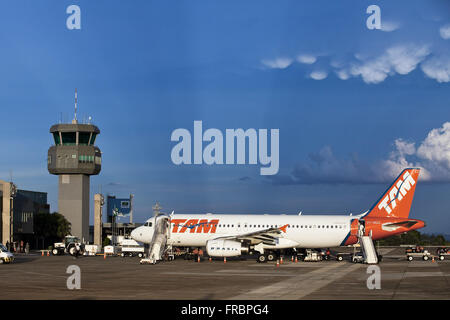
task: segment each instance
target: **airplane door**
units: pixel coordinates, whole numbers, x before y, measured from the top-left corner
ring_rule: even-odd
[[[353,219],[351,222],[350,226],[351,230],[350,234],[357,237],[358,235],[359,227],[359,223],[358,219]]]
[[[248,230],[248,223],[246,222],[239,222],[238,225],[238,233],[246,233]]]

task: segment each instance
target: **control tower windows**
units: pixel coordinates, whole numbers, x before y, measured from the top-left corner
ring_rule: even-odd
[[[91,140],[90,138],[89,145],[94,145],[97,133],[92,133]]]
[[[89,143],[90,138],[91,134],[90,132],[79,132],[79,145],[88,145]]]
[[[53,135],[55,143],[55,145],[59,145],[61,144],[59,132],[54,132]]]
[[[94,156],[86,155],[80,155],[79,158],[79,163],[93,163],[94,161]]]
[[[75,145],[76,143],[76,133],[74,132],[63,132],[61,133],[62,137],[62,144],[65,145]]]

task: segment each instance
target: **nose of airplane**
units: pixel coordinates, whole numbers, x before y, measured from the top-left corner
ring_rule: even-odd
[[[135,241],[139,241],[140,236],[139,233],[139,228],[141,227],[139,227],[135,229],[131,232],[130,236],[131,234],[132,239],[137,240]]]

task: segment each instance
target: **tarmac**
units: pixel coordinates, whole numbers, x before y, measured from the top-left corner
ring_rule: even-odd
[[[121,257],[80,257],[76,259],[68,255],[63,256],[17,255],[14,263],[0,265],[0,300],[85,299],[150,299],[227,300],[231,299],[254,300],[359,300],[434,299],[450,299],[450,259],[442,261],[430,261],[415,260],[411,262],[406,261],[403,248],[382,248],[383,260],[379,265],[381,278],[379,289],[369,289],[367,283],[372,283],[369,265],[363,264],[355,264],[349,261],[291,262],[291,257],[285,257],[284,262],[277,267],[276,262],[257,263],[255,259],[242,260],[228,258],[225,264],[222,259],[216,259],[211,262],[206,259],[199,263],[191,260],[178,259],[153,265],[139,265],[139,258]],[[67,268],[72,265],[79,266],[81,273],[81,289],[69,290],[66,283],[71,274],[67,273]]]

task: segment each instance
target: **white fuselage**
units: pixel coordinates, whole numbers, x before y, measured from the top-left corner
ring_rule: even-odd
[[[212,214],[184,214],[171,216],[167,243],[176,246],[204,247],[208,240],[228,236],[235,236],[272,228],[279,228],[286,225],[285,232],[280,233],[276,246],[264,245],[264,248],[280,249],[285,248],[318,248],[341,246],[350,233],[351,221],[358,218],[354,216],[334,215],[249,215]],[[147,243],[151,242],[153,234],[153,228],[145,225],[134,230],[132,235],[135,240]],[[155,218],[150,218],[146,224],[151,223]]]

